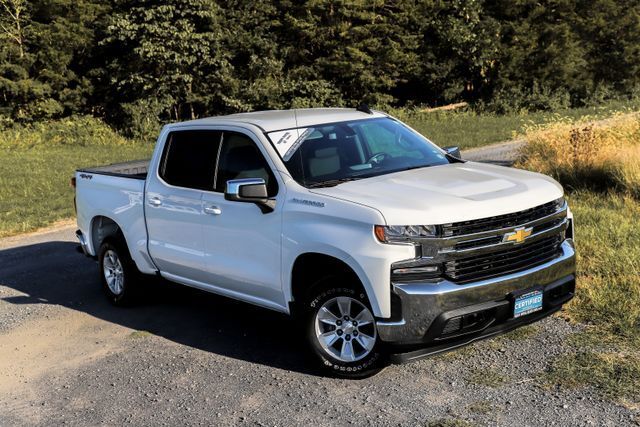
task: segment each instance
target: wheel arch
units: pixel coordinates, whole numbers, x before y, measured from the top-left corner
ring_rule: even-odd
[[[123,229],[116,221],[109,217],[102,215],[96,215],[91,221],[90,226],[91,234],[90,238],[96,255],[97,256],[101,246],[107,238],[121,239],[125,245],[129,253],[129,256],[133,259],[130,245],[126,237]]]
[[[333,274],[344,275],[352,279],[350,282],[352,287],[355,286],[359,290],[364,291],[375,315],[379,315],[380,311],[379,302],[371,285],[366,276],[357,265],[350,258],[342,259],[334,255],[320,252],[306,252],[298,255],[293,263],[290,274],[289,283],[289,300],[290,310],[294,313],[299,303],[305,300],[309,293],[320,279]],[[340,286],[344,287],[346,285],[342,284]]]
[[[109,217],[101,215],[97,215],[90,221],[90,236],[93,248],[96,253],[99,251],[100,247],[106,238],[115,236],[119,233],[125,238],[118,223]]]

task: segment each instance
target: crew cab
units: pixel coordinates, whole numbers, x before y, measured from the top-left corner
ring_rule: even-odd
[[[104,291],[115,305],[131,303],[142,275],[159,275],[165,279],[295,316],[304,322],[304,335],[320,366],[344,378],[368,375],[388,363],[412,360],[448,350],[540,320],[557,311],[575,295],[575,259],[572,216],[560,185],[549,177],[523,170],[462,160],[456,147],[443,149],[392,116],[363,107],[356,109],[305,109],[243,113],[170,124],[161,130],[151,160],[77,170],[76,174],[77,236],[85,254],[98,259]]]

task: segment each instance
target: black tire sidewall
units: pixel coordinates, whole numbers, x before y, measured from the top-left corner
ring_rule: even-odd
[[[315,329],[315,319],[318,311],[323,304],[331,299],[341,296],[348,296],[361,302],[371,311],[371,307],[364,291],[338,286],[320,286],[318,290],[312,294],[305,304],[306,312],[306,333],[310,348],[313,354],[319,362],[321,369],[333,375],[346,378],[360,378],[367,377],[379,371],[383,366],[384,360],[379,339],[379,337],[374,348],[365,358],[354,362],[345,362],[339,361],[330,357],[321,346],[317,339]]]
[[[116,239],[106,239],[101,246],[98,257],[99,263],[99,272],[104,293],[112,304],[122,306],[126,305],[132,302],[134,294],[135,282],[137,278],[136,272],[137,270],[125,245],[120,242]],[[123,291],[119,294],[115,294],[110,290],[104,275],[104,260],[105,254],[110,250],[116,253],[123,269],[124,278],[123,279]]]

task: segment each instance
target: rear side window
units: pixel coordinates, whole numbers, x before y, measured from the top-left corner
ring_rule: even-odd
[[[277,182],[266,160],[252,139],[245,135],[240,133],[226,131],[224,133],[217,174],[216,191],[224,192],[227,181],[236,179],[249,178],[260,178],[264,179],[267,186],[268,197],[272,197],[277,194],[278,188]]]
[[[217,157],[221,141],[222,131],[206,130],[175,131],[169,134],[165,147],[160,168],[160,177],[169,184],[175,186],[212,191],[214,184],[214,180]]]

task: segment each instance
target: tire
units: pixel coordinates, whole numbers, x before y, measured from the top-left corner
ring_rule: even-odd
[[[99,271],[103,290],[111,303],[117,306],[124,306],[129,305],[134,302],[136,296],[136,292],[141,275],[132,259],[123,238],[106,238],[100,248],[98,257],[99,265]]]
[[[356,290],[349,288],[328,286],[316,286],[317,291],[313,292],[306,305],[306,333],[310,349],[318,362],[321,369],[332,375],[344,378],[362,378],[370,376],[380,371],[384,366],[384,359],[376,329],[375,320],[371,308],[364,291]],[[335,280],[327,279],[323,282],[336,282]]]

